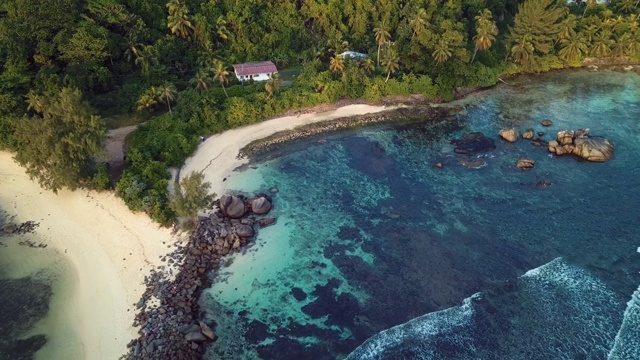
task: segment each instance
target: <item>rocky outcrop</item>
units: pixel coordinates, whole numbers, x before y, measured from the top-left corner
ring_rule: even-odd
[[[534,160],[526,159],[519,159],[516,164],[517,168],[521,169],[525,169],[525,170],[533,168],[535,164],[535,162]]]
[[[612,158],[614,153],[614,144],[608,139],[601,137],[593,137],[589,136],[589,129],[581,129],[576,131],[570,130],[566,130],[558,132],[557,139],[549,142],[548,147],[549,151],[559,156],[567,154],[573,154],[583,158],[589,161],[599,162],[603,162]]]
[[[614,144],[608,139],[601,137],[585,137],[583,138],[578,138],[574,140],[574,145],[575,147],[573,153],[589,161],[600,162],[604,162],[609,160],[613,157],[614,151]]]
[[[541,121],[541,125],[547,127],[554,125],[552,124],[554,123],[550,120],[548,119],[544,119]]]
[[[251,210],[256,214],[260,215],[264,215],[268,213],[271,209],[272,205],[270,201],[266,198],[261,196],[251,201]]]
[[[515,127],[510,127],[512,128],[508,128],[502,129],[500,130],[498,135],[503,139],[509,142],[516,142],[520,135],[518,131]]]
[[[451,140],[451,143],[455,145],[454,152],[461,154],[473,154],[487,152],[495,149],[496,147],[495,143],[493,139],[489,138],[479,131],[474,133],[467,134],[458,139]]]
[[[276,222],[274,218],[258,219],[255,213],[248,211],[250,200],[244,195],[235,196],[224,196],[217,202],[219,209],[208,217],[203,217],[199,219],[186,244],[178,247],[173,253],[163,258],[167,263],[145,278],[146,289],[141,299],[136,305],[139,310],[135,317],[134,327],[140,327],[138,339],[133,340],[128,344],[129,352],[124,358],[128,360],[166,359],[187,360],[201,359],[207,342],[214,341],[218,338],[211,326],[201,318],[202,314],[198,306],[198,300],[203,289],[208,288],[212,279],[208,274],[219,267],[222,257],[248,244],[255,233],[253,226],[263,220]],[[241,213],[245,215],[240,219],[234,217]],[[169,269],[174,269],[168,274]]]
[[[219,205],[222,212],[227,216],[231,218],[239,218],[243,216],[246,212],[246,207],[242,199],[236,196],[230,195],[232,196],[224,195],[219,199]]]

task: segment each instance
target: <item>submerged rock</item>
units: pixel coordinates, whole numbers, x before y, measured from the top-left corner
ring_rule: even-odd
[[[530,159],[519,159],[516,164],[517,168],[524,169],[530,169],[534,167],[535,163],[535,161]]]
[[[552,124],[554,123],[550,120],[548,119],[544,119],[541,121],[541,125],[547,127],[554,125]]]
[[[459,139],[455,139],[450,142],[456,146],[454,152],[461,154],[472,154],[486,152],[496,149],[495,141],[489,138],[479,131],[474,133],[466,134]]]
[[[516,142],[519,137],[519,133],[517,129],[514,127],[510,128],[501,129],[498,135],[503,139],[509,142]]]
[[[276,222],[276,218],[264,218],[259,220],[258,221],[258,225],[262,228],[273,224]]]

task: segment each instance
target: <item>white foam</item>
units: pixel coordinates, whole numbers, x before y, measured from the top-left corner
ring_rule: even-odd
[[[347,360],[364,359],[384,359],[384,350],[398,345],[411,338],[427,338],[439,334],[452,331],[454,327],[463,326],[471,321],[473,313],[471,302],[478,294],[465,299],[461,306],[446,309],[441,311],[430,313],[414,319],[408,322],[383,331],[374,336],[366,341],[347,357]],[[436,354],[422,353],[420,358],[427,359],[432,358]],[[462,337],[456,342],[467,342],[471,339]]]
[[[556,258],[548,263],[528,271],[519,278],[518,293],[527,298],[527,306],[520,313],[503,313],[512,324],[511,334],[506,334],[503,340],[511,344],[509,348],[500,349],[508,355],[520,354],[522,359],[542,353],[555,359],[566,358],[567,352],[580,346],[597,358],[605,357],[614,342],[614,333],[618,324],[607,311],[610,307],[617,308],[623,306],[604,283],[582,268],[567,263],[561,258]],[[385,359],[399,349],[410,352],[421,359],[437,359],[443,356],[432,344],[434,340],[438,342],[444,341],[459,349],[464,349],[460,359],[482,358],[496,349],[487,349],[485,343],[488,338],[481,341],[475,337],[477,333],[474,329],[486,314],[480,311],[476,317],[473,301],[482,301],[484,294],[477,293],[463,301],[461,306],[427,314],[379,333],[366,341],[348,356],[347,360],[362,360]],[[614,358],[610,360],[640,359],[638,356]],[[549,348],[546,344],[560,340],[562,344]],[[535,314],[536,320],[527,321],[527,314]],[[531,336],[519,337],[532,330]],[[640,326],[636,325],[635,332],[640,331]],[[493,329],[484,329],[489,335]],[[566,318],[562,318],[562,314],[571,314]],[[640,320],[639,308],[636,321]]]
[[[633,294],[631,299],[627,304],[627,308],[625,311],[623,321],[619,331],[616,336],[613,346],[608,356],[608,360],[623,360],[640,359],[640,287]]]

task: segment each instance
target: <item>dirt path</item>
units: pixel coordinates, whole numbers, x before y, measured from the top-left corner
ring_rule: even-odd
[[[124,141],[127,135],[136,129],[137,129],[138,125],[129,126],[111,130],[107,134],[107,139],[105,142],[105,150],[107,154],[107,160],[109,163],[109,172],[113,180],[117,183],[123,171],[125,163],[124,162]]]

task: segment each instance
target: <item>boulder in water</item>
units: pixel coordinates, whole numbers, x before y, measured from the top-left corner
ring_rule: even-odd
[[[534,130],[532,129],[528,129],[522,134],[522,138],[525,139],[529,139],[527,140],[534,138]]]
[[[276,218],[265,218],[258,220],[258,224],[261,228],[264,227],[274,224],[276,222]]]
[[[243,216],[246,212],[246,208],[244,202],[239,197],[233,196],[223,195],[220,199],[219,203],[221,209],[224,214],[231,218],[239,218]]]
[[[614,149],[614,144],[608,139],[601,137],[579,137],[574,140],[574,147],[573,153],[589,161],[600,162],[605,162],[613,157]]]
[[[246,238],[251,237],[254,235],[254,231],[252,227],[248,225],[240,224],[239,224],[235,226],[236,233],[239,237],[243,237]]]
[[[524,169],[526,170],[529,169],[533,168],[535,164],[535,162],[534,160],[526,159],[519,159],[517,162],[517,168]]]
[[[514,127],[510,127],[512,128],[507,128],[499,130],[499,136],[503,139],[509,142],[516,142],[519,137],[520,136],[518,130]]]
[[[479,131],[474,133],[466,134],[459,139],[455,139],[450,142],[456,146],[454,152],[461,154],[472,154],[486,152],[496,149],[495,142],[490,138],[489,138]]]
[[[548,119],[544,119],[541,121],[541,125],[547,127],[554,125],[552,124],[554,123],[550,120]]]
[[[261,215],[265,215],[266,214],[270,211],[272,206],[270,201],[264,197],[260,197],[255,199],[251,202],[251,206],[252,210],[255,214]]]
[[[215,340],[217,337],[215,333],[213,331],[207,324],[202,321],[199,322],[201,333],[207,337],[212,340]]]

